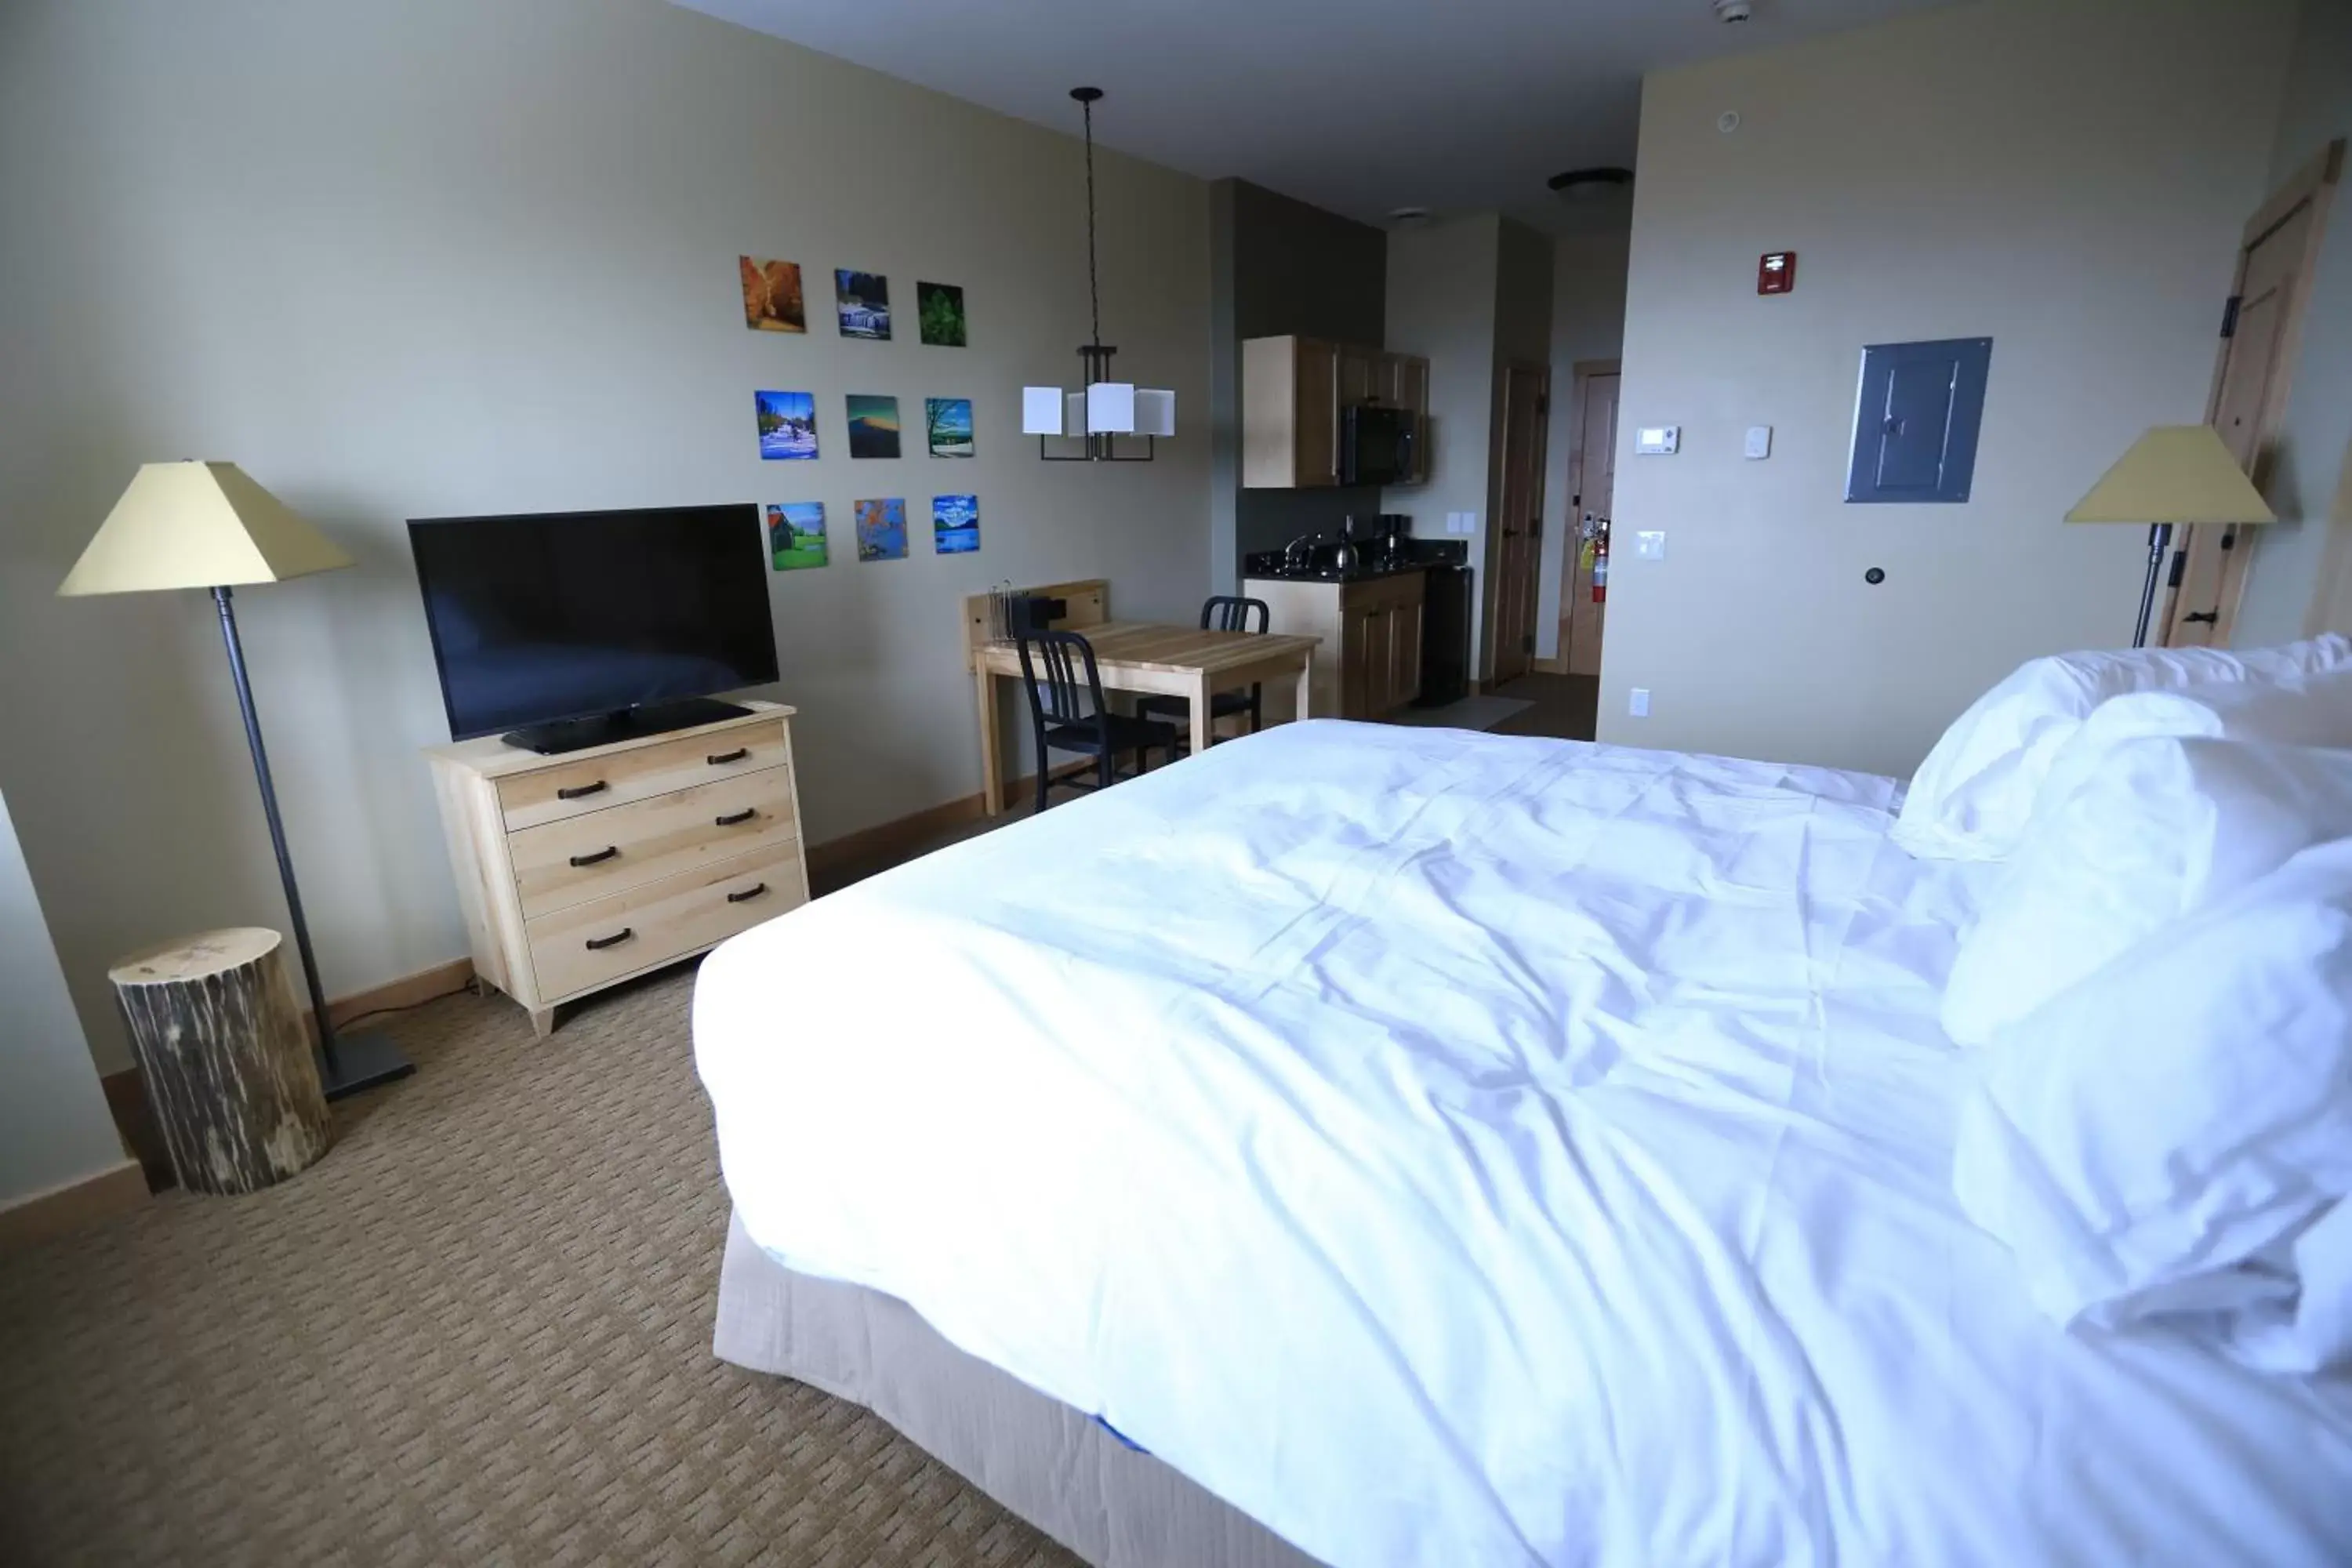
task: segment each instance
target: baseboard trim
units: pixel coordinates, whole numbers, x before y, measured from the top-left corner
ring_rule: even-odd
[[[977,793],[808,847],[806,853],[812,896],[820,896],[914,857],[940,834],[981,819],[984,813],[984,795]],[[1005,783],[1003,797],[1009,807],[1026,799],[1036,784],[1033,772]],[[1089,758],[1055,765],[1052,776],[1061,778],[1090,772],[1096,765]]]
[[[475,977],[471,957],[460,957],[383,984],[328,1001],[328,1014],[338,1030],[372,1014],[412,1007],[462,989]],[[310,1009],[303,1008],[306,1024],[310,1018]]]
[[[127,1158],[94,1174],[44,1190],[0,1207],[0,1251],[28,1246],[60,1236],[126,1211],[146,1202],[150,1194],[147,1181],[137,1160]]]

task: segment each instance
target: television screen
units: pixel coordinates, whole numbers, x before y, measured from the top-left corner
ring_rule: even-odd
[[[743,505],[411,521],[410,534],[453,739],[709,695],[772,681],[779,676],[757,508]]]

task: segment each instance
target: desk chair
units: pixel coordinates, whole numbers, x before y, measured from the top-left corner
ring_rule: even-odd
[[[1264,634],[1269,630],[1270,612],[1266,603],[1254,598],[1218,595],[1205,600],[1199,619],[1200,628]],[[1254,682],[1246,691],[1218,692],[1212,695],[1211,726],[1219,719],[1246,713],[1251,733],[1259,731],[1262,721],[1262,685]],[[1177,729],[1185,747],[1189,751],[1190,700],[1181,695],[1151,695],[1138,699],[1138,714],[1152,717],[1165,716]]]
[[[1116,756],[1129,750],[1137,752],[1137,773],[1146,771],[1150,746],[1164,747],[1170,763],[1175,759],[1179,733],[1171,723],[1111,712],[1105,702],[1095,651],[1086,637],[1072,631],[1037,630],[1024,624],[1015,627],[1018,652],[1030,709],[1038,766],[1036,810],[1047,809],[1047,791],[1054,782],[1084,790],[1105,788],[1117,781]],[[1095,756],[1097,779],[1089,784],[1075,778],[1054,781],[1049,753],[1055,750]]]

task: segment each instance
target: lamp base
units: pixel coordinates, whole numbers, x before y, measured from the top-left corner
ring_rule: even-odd
[[[332,1101],[407,1077],[416,1068],[400,1051],[391,1037],[376,1030],[336,1034],[331,1068],[322,1061],[321,1079],[326,1100]]]

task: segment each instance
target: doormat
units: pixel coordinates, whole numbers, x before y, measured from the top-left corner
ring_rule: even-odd
[[[1388,721],[1407,726],[1489,731],[1535,706],[1533,701],[1481,694],[1432,709],[1407,708],[1391,716]]]

